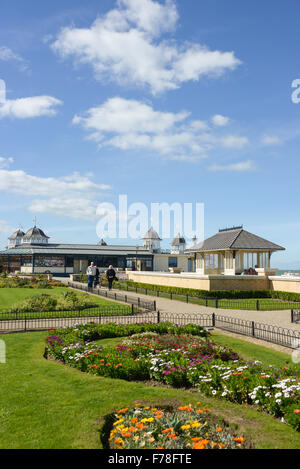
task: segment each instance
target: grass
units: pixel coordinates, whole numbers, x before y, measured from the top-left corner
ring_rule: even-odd
[[[211,335],[211,339],[234,350],[238,350],[240,355],[243,359],[247,361],[251,361],[258,360],[269,365],[273,365],[275,367],[284,367],[282,366],[294,367],[300,371],[300,363],[297,364],[293,363],[292,356],[292,349],[290,354],[277,351],[267,347],[262,346],[258,346],[250,342],[223,334],[222,333],[212,332]]]
[[[18,303],[26,298],[44,294],[46,294],[57,297],[69,290],[66,288],[55,287],[51,289],[48,289],[14,288],[0,289],[0,311],[10,308],[13,304]],[[70,311],[66,313],[54,312],[47,312],[47,317],[71,317],[100,315],[99,314],[98,308],[102,307],[105,311],[106,308],[110,315],[121,314],[127,314],[131,312],[131,307],[123,304],[114,302],[97,296],[92,296],[93,300],[95,304],[95,308],[82,310],[79,315],[78,311],[72,312]],[[30,313],[23,313],[18,315],[19,320],[26,317],[29,318],[40,317],[42,313]],[[84,295],[84,293],[75,291],[77,295]],[[2,314],[0,319],[4,319],[7,317]]]
[[[264,311],[287,310],[300,308],[300,303],[298,302],[286,301],[269,298],[261,298],[257,299],[253,298],[243,299],[218,299],[217,303],[215,298],[205,299],[204,298],[188,296],[188,302],[194,304],[205,306],[212,308],[250,310],[257,310],[257,303],[258,305],[258,309]],[[128,287],[128,291],[134,292],[151,296],[158,296],[162,298],[172,299],[178,301],[187,302],[187,296],[174,293],[160,291],[157,295],[156,291],[140,287],[129,286]],[[116,283],[113,287],[122,290],[127,289],[127,285],[123,287],[122,283]]]
[[[268,415],[258,412],[253,408],[240,406],[221,400],[199,397],[199,393],[156,386],[151,386],[141,382],[129,382],[94,376],[43,358],[45,332],[3,335],[0,338],[5,341],[7,357],[6,363],[0,365],[0,449],[98,449],[103,447],[101,441],[102,426],[107,415],[121,408],[130,406],[137,402],[148,403],[156,407],[163,405],[195,404],[200,400],[204,407],[209,407],[212,413],[218,417],[221,423],[224,418],[239,436],[243,436],[258,448],[267,449],[291,449],[300,448],[300,434]],[[245,352],[254,357],[265,353],[265,349],[248,343]],[[101,342],[107,345],[118,342],[115,338]],[[243,341],[236,341],[236,352],[243,346]],[[276,352],[272,352],[272,359],[276,360]],[[279,360],[283,359],[280,354]]]

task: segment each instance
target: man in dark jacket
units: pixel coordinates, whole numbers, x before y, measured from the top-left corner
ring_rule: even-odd
[[[96,269],[94,281],[94,288],[96,288],[99,284],[99,278],[100,272],[98,267],[96,265]]]
[[[108,287],[110,291],[112,288],[113,281],[116,280],[116,275],[115,270],[114,270],[112,265],[110,265],[109,268],[106,273],[106,277],[108,281]]]

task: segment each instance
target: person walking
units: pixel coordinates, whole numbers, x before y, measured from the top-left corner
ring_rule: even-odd
[[[96,265],[96,269],[94,281],[94,288],[96,288],[99,284],[99,278],[100,272],[98,267]]]
[[[96,268],[94,264],[94,262],[91,262],[90,266],[88,266],[86,273],[88,277],[88,290],[92,289],[93,287],[94,280],[96,273]]]
[[[116,275],[115,270],[114,270],[112,265],[110,265],[109,268],[106,273],[106,277],[108,281],[108,287],[110,291],[112,288],[113,281],[116,280]]]

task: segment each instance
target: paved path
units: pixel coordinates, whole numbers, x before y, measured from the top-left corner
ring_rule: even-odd
[[[186,303],[182,301],[172,300],[165,298],[150,296],[132,292],[128,292],[128,295],[135,297],[139,297],[143,299],[156,299],[157,310],[164,312],[168,312],[176,314],[193,314],[197,313],[206,314],[216,313],[217,315],[253,321],[260,323],[267,324],[294,330],[300,331],[300,324],[291,323],[291,310],[269,311],[241,310],[225,309],[201,306],[196,304]],[[113,291],[120,292],[120,290],[111,290]]]

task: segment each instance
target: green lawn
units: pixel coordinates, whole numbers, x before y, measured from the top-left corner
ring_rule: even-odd
[[[10,288],[0,289],[0,311],[8,308],[12,306],[13,304],[23,300],[26,298],[47,293],[48,295],[59,296],[66,292],[67,288],[55,287],[51,289],[41,289],[19,288]],[[128,313],[131,309],[129,305],[126,305],[108,300],[101,297],[93,296],[96,307],[101,306],[121,311]],[[93,314],[92,310],[86,309],[81,312],[81,315],[85,316],[88,312],[90,316]],[[76,295],[85,295],[82,292],[76,291]],[[42,313],[37,313],[34,315],[38,316]],[[31,312],[30,317],[34,316]],[[55,313],[56,317],[60,314]],[[67,316],[71,316],[70,312]],[[76,311],[76,317],[78,314]],[[3,315],[1,319],[4,319]],[[63,315],[66,317],[66,314]]]
[[[252,408],[240,406],[221,400],[199,397],[199,393],[148,385],[141,382],[129,382],[99,377],[81,372],[73,368],[43,358],[45,332],[3,335],[0,339],[4,340],[6,345],[7,359],[5,364],[0,364],[0,448],[19,449],[94,449],[103,447],[101,441],[101,431],[105,416],[121,408],[130,406],[135,402],[149,403],[157,407],[163,404],[195,404],[199,401],[220,419],[224,418],[238,434],[243,436],[258,448],[300,448],[300,434],[268,415],[258,412]],[[247,343],[247,353],[253,357],[259,357],[265,353],[265,349]],[[107,340],[102,343],[111,344],[112,340]],[[277,352],[272,352],[274,361]],[[240,347],[236,342],[236,352]],[[287,358],[280,355],[279,360]]]

